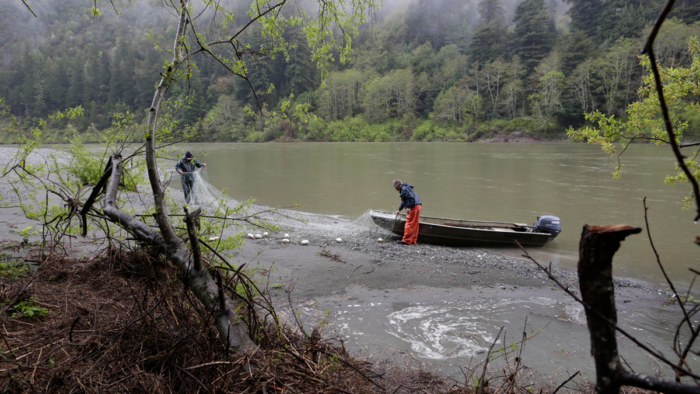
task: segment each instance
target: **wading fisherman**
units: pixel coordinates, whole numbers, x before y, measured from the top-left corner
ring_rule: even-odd
[[[187,151],[184,156],[176,163],[175,168],[180,175],[181,173],[181,180],[186,204],[189,204],[194,184],[194,173],[196,168],[206,167],[206,163],[201,163],[195,158],[191,152]],[[197,196],[194,194],[194,202],[196,205]]]
[[[406,220],[403,239],[396,242],[398,243],[408,245],[417,243],[420,215],[422,208],[422,203],[417,193],[413,190],[414,186],[403,182],[399,179],[395,179],[393,182],[393,187],[400,193],[401,203],[399,209],[396,213],[397,217],[401,210],[406,208],[407,212]]]

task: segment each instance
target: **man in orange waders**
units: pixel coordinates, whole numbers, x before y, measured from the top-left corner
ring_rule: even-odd
[[[396,242],[398,243],[408,245],[417,243],[417,239],[418,235],[420,214],[422,209],[422,203],[417,193],[413,190],[414,186],[403,182],[399,179],[394,179],[393,184],[394,188],[399,192],[400,192],[401,204],[396,214],[398,215],[403,208],[406,208],[407,213],[403,239]]]

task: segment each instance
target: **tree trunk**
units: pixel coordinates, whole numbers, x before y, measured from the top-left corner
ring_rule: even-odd
[[[229,348],[244,350],[252,349],[255,345],[248,334],[245,324],[237,319],[235,311],[242,305],[242,301],[235,301],[225,296],[222,304],[218,286],[206,269],[196,269],[189,250],[183,240],[174,235],[179,242],[174,247],[166,242],[162,236],[144,223],[132,216],[121,211],[116,205],[119,184],[121,179],[122,171],[121,162],[123,158],[119,155],[110,156],[111,164],[111,178],[107,187],[104,212],[112,221],[119,224],[130,232],[145,246],[155,247],[164,252],[167,257],[181,272],[186,287],[190,289],[197,299],[201,301],[207,311],[212,312],[220,338]]]
[[[612,260],[622,241],[629,235],[641,232],[641,228],[624,225],[590,226],[584,225],[579,248],[580,257],[578,264],[578,272],[580,288],[583,302],[592,308],[585,310],[591,341],[591,352],[596,365],[597,391],[602,394],[618,394],[620,386],[619,376],[622,372],[614,328],[609,323],[617,324],[617,318],[612,271]]]
[[[183,61],[182,53],[183,41],[186,32],[188,13],[189,0],[181,0],[181,5],[178,26],[174,44],[173,60],[156,89],[148,117],[146,128],[147,135],[146,142],[146,159],[148,176],[152,188],[155,207],[155,219],[167,251],[168,258],[181,270],[187,279],[186,284],[195,294],[209,311],[216,309],[217,288],[215,282],[205,270],[197,271],[190,264],[190,252],[184,241],[176,235],[170,223],[165,204],[165,192],[160,179],[156,156],[156,132],[158,112],[173,78]],[[246,348],[254,346],[241,322],[235,322],[235,314],[231,317],[227,311],[219,311],[217,317],[217,326],[224,342],[228,337],[231,346],[237,348],[242,347]],[[229,303],[234,303],[229,299]]]

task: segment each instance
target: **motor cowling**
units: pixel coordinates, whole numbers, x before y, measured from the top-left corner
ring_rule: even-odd
[[[553,241],[561,231],[561,223],[560,218],[556,216],[548,215],[537,216],[537,220],[534,224],[537,230],[537,231],[550,234],[548,241]]]

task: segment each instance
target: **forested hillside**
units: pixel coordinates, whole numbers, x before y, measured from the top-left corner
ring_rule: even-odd
[[[566,4],[555,0],[473,0],[418,0],[390,3],[364,27],[355,41],[351,59],[343,64],[336,61],[324,81],[311,56],[303,31],[290,29],[283,38],[297,45],[287,56],[266,54],[268,41],[253,28],[242,40],[250,45],[247,72],[267,116],[251,116],[246,106],[258,112],[258,104],[247,82],[233,76],[211,58],[200,57],[189,81],[172,88],[169,97],[190,102],[177,116],[181,125],[193,125],[203,118],[201,140],[230,141],[302,140],[307,141],[464,141],[487,137],[493,133],[518,131],[551,135],[584,124],[583,114],[596,110],[622,117],[628,104],[635,101],[642,74],[638,56],[644,34],[664,4],[659,0],[569,0]],[[90,16],[91,0],[68,0],[35,5],[36,19],[16,0],[1,0],[0,95],[26,130],[54,111],[80,105],[86,110],[82,119],[51,123],[52,140],[67,140],[76,132],[93,141],[111,124],[114,113],[133,111],[137,123],[143,120],[173,37],[174,19],[154,0],[115,1],[119,14],[104,4],[101,17]],[[666,66],[688,65],[687,37],[700,34],[700,3],[686,0],[679,3],[657,39],[657,58]],[[237,15],[246,16],[247,2],[233,2],[227,5]],[[14,141],[0,119],[0,141]],[[700,117],[688,112],[687,118],[694,124]]]

